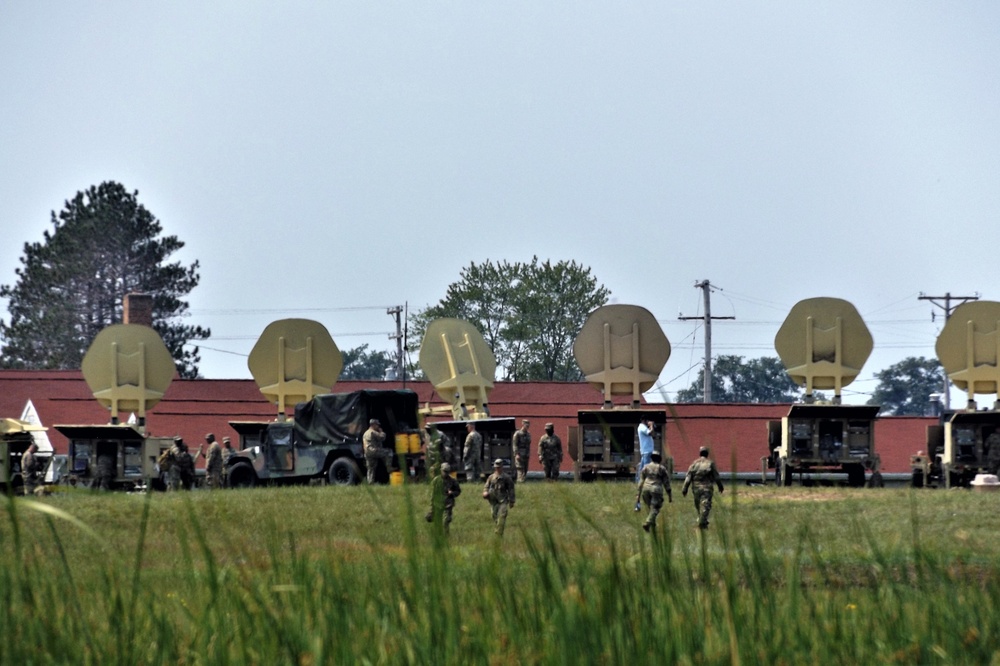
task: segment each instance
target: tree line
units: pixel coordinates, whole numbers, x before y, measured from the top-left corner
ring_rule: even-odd
[[[8,301],[8,318],[0,322],[0,366],[23,369],[77,369],[95,334],[108,325],[121,322],[123,298],[128,293],[149,293],[153,298],[153,324],[173,356],[180,377],[198,378],[200,354],[197,342],[210,339],[210,329],[184,323],[189,307],[186,298],[200,282],[199,261],[185,265],[170,258],[185,245],[175,235],[163,235],[163,225],[122,184],[109,181],[76,193],[51,220],[51,229],[45,231],[41,242],[25,243],[14,285],[0,285],[0,296]],[[498,378],[507,381],[579,381],[583,378],[572,354],[572,344],[590,312],[607,303],[610,293],[587,268],[574,261],[542,260],[535,256],[528,262],[491,261],[469,263],[439,301],[409,316],[408,348],[418,349],[426,327],[434,319],[448,317],[467,320],[477,326],[497,358]],[[801,399],[801,389],[791,380],[777,356],[748,359],[731,354],[713,358],[712,393],[715,402],[748,403],[788,403]],[[882,405],[884,414],[923,414],[928,394],[942,390],[943,371],[937,360],[911,357],[876,374],[879,383],[869,403]],[[343,379],[381,379],[388,367],[395,365],[393,354],[362,346],[344,351]],[[676,402],[698,402],[703,398],[704,369],[690,387],[677,392]],[[408,363],[411,374],[419,375],[419,369]]]

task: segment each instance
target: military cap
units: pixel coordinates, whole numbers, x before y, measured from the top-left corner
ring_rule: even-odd
[[[548,429],[552,429],[554,428],[554,424],[550,422],[545,424],[545,428]]]
[[[208,440],[214,440],[215,438],[214,434],[212,433],[208,433],[205,435],[205,439]]]
[[[707,456],[709,453],[709,448],[706,446],[701,446],[699,450],[699,455],[703,456]]]
[[[530,424],[530,423],[529,419],[522,419],[522,424]]]
[[[378,419],[374,418],[373,418],[369,420],[369,425],[380,425],[380,421]]]
[[[231,442],[231,438],[227,436],[225,437],[223,437],[223,443],[229,443]]]
[[[655,452],[651,454],[650,458],[652,462],[660,463],[662,460],[662,456],[658,453]]]
[[[444,473],[450,473],[451,471],[451,467],[449,463],[442,463],[441,468],[441,472]]]
[[[494,467],[502,467],[505,465],[504,464],[503,460],[498,458],[493,462]]]
[[[183,440],[181,436],[175,436],[173,439],[174,443],[178,443],[178,444],[183,442]]]

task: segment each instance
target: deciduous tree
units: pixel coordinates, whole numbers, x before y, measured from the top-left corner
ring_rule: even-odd
[[[909,357],[875,374],[879,382],[868,405],[881,405],[880,415],[924,415],[931,393],[942,393],[944,378],[943,369],[937,359],[928,359],[924,357]]]
[[[426,327],[433,319],[449,317],[467,320],[478,328],[493,351],[504,379],[512,381],[539,380],[579,380],[582,376],[572,356],[572,346],[576,336],[591,311],[606,303],[610,292],[598,282],[589,269],[572,261],[542,262],[534,256],[530,263],[493,262],[489,260],[481,264],[472,263],[461,271],[459,280],[448,287],[444,298],[438,303],[414,314],[411,318],[411,336],[417,347]]]
[[[738,355],[723,355],[714,359],[712,366],[712,398],[714,402],[727,403],[787,403],[794,402],[799,398],[800,389],[787,374],[783,365],[778,357],[762,357],[745,361],[743,357]],[[698,378],[689,388],[679,391],[677,395],[677,402],[701,402],[704,395],[704,367],[699,373]]]

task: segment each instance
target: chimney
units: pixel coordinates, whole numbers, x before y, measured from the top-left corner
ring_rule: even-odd
[[[153,304],[153,299],[151,295],[135,293],[125,294],[123,302],[123,323],[128,324],[141,324],[152,328],[153,316],[152,312]]]

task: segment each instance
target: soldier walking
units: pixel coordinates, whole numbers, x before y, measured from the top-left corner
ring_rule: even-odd
[[[712,497],[716,484],[721,495],[724,491],[722,481],[715,464],[709,457],[709,448],[702,446],[699,451],[699,457],[691,464],[686,475],[682,489],[682,495],[686,497],[689,487],[693,489],[693,495],[695,507],[699,517],[698,526],[702,529],[707,529],[709,525],[709,516],[712,506]]]
[[[96,464],[96,475],[92,486],[93,488],[107,491],[111,490],[115,477],[115,457],[108,448],[112,446],[110,443],[99,443]]]
[[[363,435],[363,445],[367,471],[367,481],[369,485],[374,484],[379,461],[385,461],[387,468],[392,457],[392,452],[384,447],[384,442],[387,434],[382,430],[379,420],[372,418],[369,423],[369,427]]]
[[[453,511],[457,496],[461,495],[461,487],[457,480],[451,476],[451,466],[447,463],[441,463],[440,468],[440,474],[434,477],[431,484],[431,508],[425,517],[427,521],[442,527],[444,533],[448,535],[453,516]]]
[[[179,451],[174,466],[177,471],[179,486],[186,490],[190,490],[194,487],[195,475],[195,463],[194,458],[190,453],[186,444],[181,442],[179,446]]]
[[[551,423],[546,423],[545,428],[545,434],[540,439],[538,445],[538,460],[543,465],[544,475],[547,480],[558,480],[559,468],[563,458],[563,452],[560,438],[554,434],[554,425]]]
[[[521,482],[525,481],[529,462],[531,436],[529,430],[529,419],[523,419],[521,428],[515,432],[512,438],[512,446],[516,471],[516,481]]]
[[[473,482],[478,482],[482,476],[482,437],[476,430],[476,425],[472,422],[467,423],[467,436],[464,443],[464,450],[463,459],[466,476],[466,481]]]
[[[182,438],[178,436],[174,438],[174,444],[163,452],[158,460],[158,465],[161,473],[164,477],[164,481],[167,491],[174,491],[179,489],[180,485],[180,470],[177,463],[181,452],[181,447],[184,446]]]
[[[502,459],[496,459],[493,464],[494,472],[487,478],[483,492],[483,498],[490,502],[492,514],[492,518],[496,526],[495,532],[499,537],[503,536],[508,510],[515,505],[515,484],[512,478],[504,470],[504,464]]]
[[[209,433],[204,437],[209,446],[207,452],[202,453],[202,457],[206,458],[206,486],[210,489],[217,489],[222,487],[222,473],[223,457],[222,448],[216,440],[213,433]]]
[[[643,524],[643,529],[647,532],[655,530],[657,517],[663,505],[664,491],[670,503],[672,503],[672,494],[671,483],[667,468],[661,464],[661,455],[655,452],[650,455],[650,461],[641,470],[638,484],[636,502],[638,506],[640,498],[646,505],[649,510],[649,514]]]

